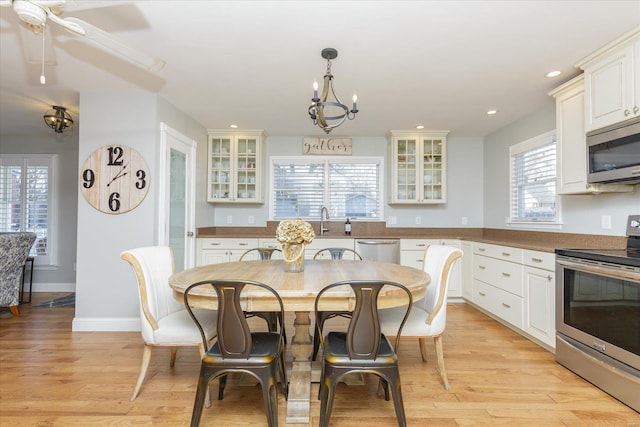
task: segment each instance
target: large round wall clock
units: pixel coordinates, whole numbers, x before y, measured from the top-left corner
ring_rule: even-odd
[[[143,157],[133,148],[123,145],[106,145],[94,151],[86,160],[82,166],[80,173],[80,184],[82,193],[88,203],[100,211],[110,214],[122,214],[135,208],[140,204],[147,194],[149,189],[149,169]]]

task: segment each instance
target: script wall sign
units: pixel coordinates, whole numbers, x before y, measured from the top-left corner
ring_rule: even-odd
[[[352,155],[352,142],[351,138],[341,138],[319,137],[303,137],[303,155]]]

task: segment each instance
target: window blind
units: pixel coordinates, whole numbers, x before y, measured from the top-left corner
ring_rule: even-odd
[[[336,159],[329,158],[314,160],[295,158],[272,158],[272,184],[271,199],[273,219],[299,218],[310,220],[318,220],[323,206],[328,208],[331,218],[356,218],[381,219],[381,159],[364,158]]]
[[[513,222],[531,222],[535,221],[550,222],[557,222],[556,171],[556,141],[554,132],[550,132],[510,147],[511,166],[510,217]]]
[[[50,214],[50,185],[52,161],[52,157],[27,157],[9,156],[0,158],[0,231],[7,232],[30,231],[36,233],[37,239],[29,255],[46,257],[50,255],[48,240],[50,232],[49,228]]]

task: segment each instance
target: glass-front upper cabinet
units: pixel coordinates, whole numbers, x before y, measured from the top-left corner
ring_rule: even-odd
[[[446,137],[449,131],[426,131],[422,132],[393,130],[388,132],[387,136],[390,146],[391,175],[390,190],[390,204],[433,204],[446,202]]]
[[[209,130],[208,161],[208,188],[207,201],[214,203],[262,203],[263,199],[262,183],[263,163],[263,153],[264,133],[260,131],[238,131],[237,133],[226,131]]]

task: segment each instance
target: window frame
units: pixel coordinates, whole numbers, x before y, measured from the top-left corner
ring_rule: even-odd
[[[35,259],[35,265],[39,267],[49,267],[53,268],[58,266],[58,244],[57,231],[58,223],[57,219],[58,213],[58,197],[57,193],[58,185],[58,154],[0,154],[0,164],[5,165],[17,165],[21,167],[22,182],[25,183],[25,176],[27,168],[33,166],[48,166],[47,211],[47,255],[33,255]],[[21,189],[21,203],[24,203],[24,184]],[[32,231],[30,230],[25,230],[21,217],[20,231]]]
[[[557,175],[558,165],[557,142],[556,131],[552,130],[516,144],[509,147],[509,192],[508,207],[509,211],[508,224],[523,226],[535,227],[556,226],[561,224],[561,219],[560,198],[557,191]],[[522,215],[518,215],[518,213],[515,201],[518,197],[517,193],[518,189],[515,183],[514,172],[515,174],[515,157],[520,154],[541,148],[552,143],[555,156],[555,170],[553,175],[553,179],[549,179],[548,182],[553,182],[554,188],[555,212],[554,217],[548,219],[544,218],[532,217],[528,219]]]
[[[384,179],[385,169],[384,171],[385,159],[381,156],[306,156],[271,156],[269,160],[269,220],[275,221],[279,221],[286,218],[276,218],[275,211],[275,164],[290,163],[301,165],[316,163],[324,163],[325,167],[324,178],[324,189],[322,199],[322,206],[326,206],[330,211],[331,220],[346,219],[346,217],[331,215],[329,183],[329,164],[349,164],[366,163],[377,164],[379,169],[377,189],[378,187],[378,203],[379,217],[348,217],[351,219],[360,219],[373,222],[384,221],[385,192]],[[320,216],[314,217],[299,217],[306,220],[318,220]]]

